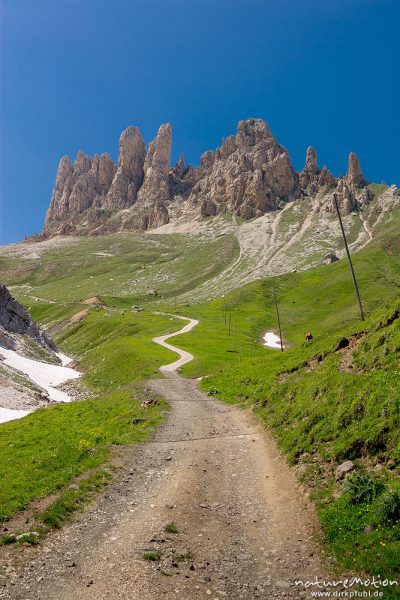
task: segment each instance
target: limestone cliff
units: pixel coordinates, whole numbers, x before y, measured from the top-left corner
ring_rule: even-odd
[[[215,151],[207,151],[202,155],[199,166],[185,165],[183,155],[171,169],[170,162],[173,129],[169,123],[160,126],[156,138],[149,144],[148,151],[138,128],[130,126],[122,133],[119,143],[119,159],[116,167],[108,154],[90,157],[80,151],[73,164],[67,156],[61,159],[43,233],[39,238],[63,234],[104,234],[121,230],[145,230],[161,226],[188,210],[200,217],[208,217],[227,212],[247,220],[281,208],[287,202],[303,197],[313,198],[318,195],[326,195],[325,210],[333,211],[332,194],[336,192],[342,212],[348,213],[359,209],[373,197],[362,174],[358,158],[350,152],[347,175],[337,180],[325,165],[319,169],[316,151],[311,147],[307,148],[305,166],[299,174],[294,170],[287,150],[276,141],[268,125],[261,119],[248,119],[239,123],[236,134],[228,137]]]

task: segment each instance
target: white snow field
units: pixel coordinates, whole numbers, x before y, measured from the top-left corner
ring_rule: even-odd
[[[264,346],[275,349],[281,349],[281,341],[279,336],[270,331],[267,331],[264,335],[263,337],[264,341]]]
[[[0,407],[0,423],[4,423],[13,420],[21,418],[33,411],[25,410],[19,410],[11,409]]]
[[[25,374],[36,384],[41,388],[47,391],[50,400],[58,402],[67,402],[71,401],[71,397],[64,391],[57,389],[58,386],[67,381],[80,377],[80,373],[74,369],[65,366],[60,366],[29,359],[20,355],[16,352],[12,350],[0,347],[0,355],[4,357],[4,364],[9,366]],[[64,365],[68,364],[73,360],[61,354],[57,354]]]

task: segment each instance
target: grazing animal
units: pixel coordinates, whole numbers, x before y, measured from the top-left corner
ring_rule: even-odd
[[[310,332],[306,334],[305,339],[307,341],[311,341],[313,338],[313,336],[311,332]]]

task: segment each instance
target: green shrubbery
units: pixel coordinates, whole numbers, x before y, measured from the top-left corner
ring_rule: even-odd
[[[371,473],[365,470],[361,470],[354,473],[351,473],[346,481],[345,490],[348,496],[349,501],[353,504],[357,504],[370,503],[382,493],[385,488],[384,480],[375,473]]]
[[[380,516],[382,521],[390,521],[395,522],[400,520],[400,488],[391,487],[384,493],[382,495],[377,506],[377,511]]]

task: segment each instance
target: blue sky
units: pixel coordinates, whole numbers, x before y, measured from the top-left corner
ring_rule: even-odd
[[[74,157],[79,149],[91,154],[107,151],[117,160],[119,133],[130,124],[139,126],[146,141],[152,140],[161,122],[173,123],[173,161],[183,152],[187,160],[197,163],[202,152],[217,147],[222,137],[235,132],[238,120],[251,117],[265,118],[279,142],[288,148],[295,168],[301,169],[308,144],[316,148],[320,165],[326,164],[336,175],[346,171],[348,151],[358,152],[365,176],[372,181],[400,184],[398,147],[400,136],[400,66],[400,2],[393,0],[101,0],[0,0],[3,33],[2,38],[1,144],[3,155],[0,209],[0,243],[9,243],[40,230],[51,195],[59,158],[66,154]]]

